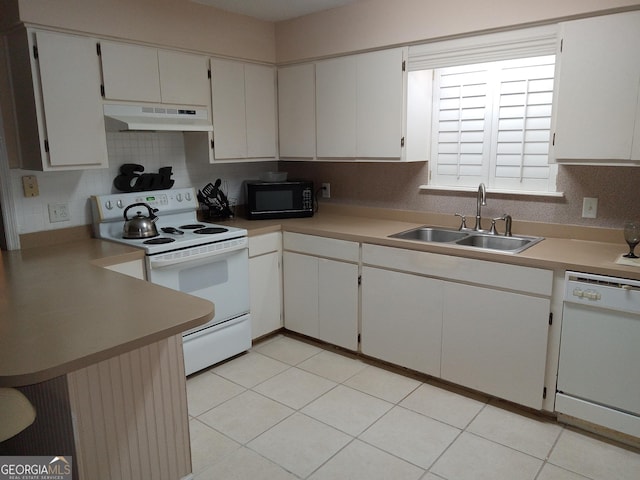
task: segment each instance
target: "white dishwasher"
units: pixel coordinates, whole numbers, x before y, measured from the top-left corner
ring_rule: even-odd
[[[640,281],[573,272],[567,272],[564,302],[556,400],[557,412],[640,438]]]

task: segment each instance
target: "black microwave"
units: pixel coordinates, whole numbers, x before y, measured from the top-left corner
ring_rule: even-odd
[[[245,181],[246,197],[246,218],[251,219],[269,219],[292,218],[309,217],[313,216],[313,181],[297,180],[279,182],[257,181]]]

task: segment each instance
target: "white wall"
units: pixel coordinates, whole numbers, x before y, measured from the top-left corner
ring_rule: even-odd
[[[150,133],[144,132],[127,132],[125,133],[107,133],[107,138],[110,168],[106,169],[62,172],[35,172],[16,169],[11,171],[11,188],[13,195],[18,233],[22,234],[90,224],[91,220],[89,201],[90,195],[116,192],[112,185],[113,180],[118,174],[120,166],[125,163],[136,163],[145,166],[145,172],[154,173],[161,167],[172,166],[175,187],[192,187],[199,189],[219,178],[227,182],[229,196],[237,198],[244,204],[241,186],[243,180],[257,178],[260,172],[277,170],[277,164],[273,162],[257,162],[238,164],[211,165],[207,163],[185,162],[183,135],[178,132]],[[49,223],[48,203],[68,203],[71,221]],[[23,175],[35,175],[38,180],[40,193],[39,197],[23,197],[22,179]]]
[[[115,38],[269,63],[275,62],[275,27],[273,23],[233,14],[184,0],[2,0],[0,4],[0,32],[22,22],[29,24],[63,29],[99,37]],[[216,166],[185,162],[182,133],[108,133],[109,168],[102,170],[55,172],[37,172],[11,169],[5,192],[14,201],[13,212],[19,234],[77,226],[91,223],[88,199],[91,195],[112,192],[112,182],[122,163],[138,163],[144,165],[147,172],[157,172],[161,166],[173,166],[175,186],[201,188],[208,182],[219,178],[228,181],[231,196],[240,196],[240,186],[243,179],[256,177],[260,172],[278,169],[275,162]],[[68,203],[71,221],[49,223],[48,203]],[[24,198],[21,178],[26,175],[36,175],[41,193],[38,197]],[[3,163],[15,163],[15,152],[8,151],[9,158],[0,158]],[[0,95],[3,102],[9,97]]]
[[[640,7],[639,0],[393,0],[369,0],[283,22],[276,23],[276,41],[277,63],[283,63],[401,44],[413,43],[489,30],[511,28],[528,24],[545,23],[569,17],[581,16],[618,8]]]
[[[226,12],[185,0],[2,0],[6,3],[18,3],[21,22],[73,30],[94,35],[120,38],[233,57],[273,63],[275,59],[275,28],[273,23],[257,20],[249,17]],[[0,30],[5,26],[0,13]]]

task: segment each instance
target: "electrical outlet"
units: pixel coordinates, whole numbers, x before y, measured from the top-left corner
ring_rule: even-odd
[[[331,198],[331,196],[330,183],[322,183],[322,198]]]
[[[583,197],[583,201],[582,218],[596,218],[597,214],[598,198]]]
[[[22,179],[24,195],[26,197],[36,197],[39,195],[39,191],[38,184],[36,176],[31,175],[29,176],[23,176]]]
[[[53,223],[65,221],[70,221],[70,216],[68,208],[68,204],[64,203],[56,203],[54,204],[48,204],[49,216],[50,222]]]

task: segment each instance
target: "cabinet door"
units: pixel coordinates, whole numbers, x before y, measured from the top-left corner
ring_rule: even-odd
[[[124,263],[116,264],[105,267],[110,270],[130,276],[138,279],[145,280],[145,276],[144,265],[143,260],[136,260],[127,262]]]
[[[364,266],[362,274],[362,316],[361,347],[364,354],[437,377],[440,377],[440,363],[442,320],[442,301],[443,281],[414,275]]]
[[[49,167],[90,166],[107,166],[107,156],[106,139],[102,101],[99,91],[100,70],[96,52],[95,41],[89,38],[46,32],[36,32],[43,110],[46,127],[46,136],[49,154],[48,159]]]
[[[284,314],[284,324],[287,329],[319,339],[318,308],[319,303],[318,296],[319,280],[318,282],[319,263],[316,257],[289,252],[283,252]]]
[[[276,96],[275,68],[267,66],[247,64],[244,66],[245,88],[246,116],[247,158],[276,158]]]
[[[357,81],[357,65],[353,56],[345,57],[318,62],[316,66],[316,102],[317,154],[318,158],[352,158],[356,157]]]
[[[154,48],[129,44],[101,41],[100,44],[105,98],[111,100],[142,101],[160,103],[161,99],[160,81],[158,70],[158,51]]]
[[[185,105],[199,105],[208,106],[210,102],[210,85],[208,77],[208,57],[172,51],[158,50],[158,67],[159,71],[162,103]]]
[[[536,409],[542,409],[550,304],[549,299],[467,285],[444,282],[444,294],[441,374],[443,379]]]
[[[257,338],[273,332],[281,328],[282,324],[281,308],[282,304],[281,300],[282,294],[279,252],[273,252],[248,259],[249,261],[252,338]]]
[[[316,149],[315,90],[315,66],[310,64],[279,68],[278,73],[278,92],[279,150],[281,158],[314,158]]]
[[[554,159],[627,160],[631,158],[633,132],[637,119],[638,94],[640,83],[640,12],[630,12],[562,23],[562,51],[557,58],[558,66],[557,70],[555,104],[555,132]]]
[[[357,339],[358,331],[358,265],[326,259],[319,259],[318,273],[319,277],[318,284],[318,306],[319,338],[323,341],[355,351],[358,347]]]
[[[405,82],[402,65],[403,61],[403,48],[388,50],[357,55],[357,157],[362,158],[401,158],[402,146],[401,141],[403,134],[403,86]]]
[[[214,127],[214,150],[216,159],[227,159],[246,158],[247,152],[246,118],[245,99],[244,65],[238,62],[214,59],[211,61],[212,71],[212,103]]]
[[[636,111],[636,119],[635,124],[634,135],[632,145],[631,159],[636,160],[640,160],[640,84],[638,88],[639,92]]]

